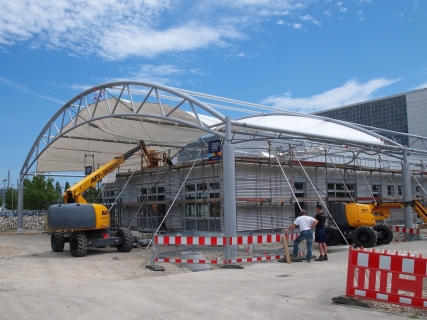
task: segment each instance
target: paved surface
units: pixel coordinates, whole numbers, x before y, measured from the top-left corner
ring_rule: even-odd
[[[333,304],[331,298],[345,294],[345,288],[347,265],[347,247],[334,247],[330,249],[329,261],[321,262],[297,262],[290,264],[274,262],[256,263],[247,266],[243,269],[222,269],[172,275],[160,277],[138,278],[129,280],[111,281],[107,280],[97,284],[87,284],[64,287],[53,284],[44,291],[31,289],[7,292],[0,292],[0,319],[168,319],[293,319],[367,319],[376,318],[401,319],[409,317],[367,309]],[[392,249],[426,254],[426,241],[399,243],[378,247],[382,249]],[[102,272],[102,270],[93,270],[93,272]]]

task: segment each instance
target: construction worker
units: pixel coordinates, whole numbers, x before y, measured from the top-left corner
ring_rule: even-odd
[[[322,207],[319,203],[316,206],[317,215],[316,213],[315,219],[319,222],[316,226],[315,233],[315,240],[318,244],[320,254],[319,258],[315,259],[315,261],[328,261],[327,250],[325,231],[325,228],[324,230],[326,219],[326,214],[322,211]]]
[[[286,232],[293,229],[298,226],[300,230],[300,234],[294,241],[293,253],[290,257],[298,258],[298,249],[299,243],[306,239],[307,241],[307,254],[306,256],[307,262],[311,262],[312,252],[313,230],[316,226],[318,222],[317,220],[310,216],[307,216],[307,210],[301,210],[301,214],[289,227],[285,229]]]

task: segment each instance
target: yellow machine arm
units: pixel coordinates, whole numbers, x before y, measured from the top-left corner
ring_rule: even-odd
[[[390,202],[388,203],[386,202],[383,202],[379,203],[367,204],[370,208],[372,213],[374,216],[375,221],[384,220],[388,219],[390,216],[390,209],[394,209],[401,208],[405,205],[403,203],[395,202]]]
[[[376,221],[380,220],[384,220],[390,217],[390,209],[396,209],[405,207],[403,202],[381,202],[383,203],[366,204],[370,207]],[[412,208],[425,223],[427,223],[427,209],[423,207],[419,201],[413,200],[410,204]]]
[[[134,153],[140,150],[145,146],[144,142],[141,140],[138,145],[138,146],[128,151],[122,155],[112,160],[101,167],[71,187],[66,190],[63,195],[64,203],[87,203],[86,199],[83,197],[83,193],[90,188],[92,188],[107,175],[112,172],[117,168],[125,161],[131,157]]]

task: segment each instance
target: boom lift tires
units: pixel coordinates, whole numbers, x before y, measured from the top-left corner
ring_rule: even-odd
[[[375,220],[373,215],[369,206],[355,203],[349,203],[337,202],[335,203],[331,203],[330,210],[331,215],[336,226],[327,227],[329,236],[326,237],[326,242],[327,246],[332,246],[336,245],[340,242],[351,244],[358,247],[363,247],[367,248],[375,246],[377,239],[376,233],[372,227],[375,225]]]
[[[330,227],[325,227],[325,234],[326,242],[327,246],[334,246],[338,245],[339,241],[341,237],[338,230],[336,228]]]
[[[62,232],[52,232],[51,235],[51,247],[53,252],[63,252],[65,245],[65,240],[64,233]]]
[[[128,229],[123,228],[119,228],[119,229],[116,233],[116,237],[122,238],[122,244],[116,246],[118,251],[121,252],[130,252],[133,247],[134,242],[134,238],[131,231]]]
[[[377,235],[373,228],[371,227],[363,226],[359,226],[361,227],[358,227],[353,231],[352,236],[353,242],[356,247],[359,247],[370,248],[375,246],[377,242]]]
[[[71,254],[75,257],[83,257],[86,255],[87,251],[87,239],[86,235],[84,231],[79,231],[75,232],[72,232],[70,238],[70,248]]]
[[[393,233],[391,229],[386,225],[377,225],[372,228],[376,231],[377,235],[377,245],[385,244],[389,244],[393,239]]]
[[[325,228],[326,234],[326,245],[331,246],[336,245],[333,228],[338,233],[338,227],[349,244],[352,242],[355,246],[368,248],[376,245],[389,244],[393,239],[393,233],[389,227],[383,222],[390,217],[390,209],[396,209],[403,208],[406,204],[402,202],[389,202],[371,203],[363,204],[354,202],[350,203],[337,202],[331,203],[330,212],[336,227],[329,227]],[[410,204],[413,209],[424,222],[427,222],[427,209],[421,205],[420,201],[414,200]]]

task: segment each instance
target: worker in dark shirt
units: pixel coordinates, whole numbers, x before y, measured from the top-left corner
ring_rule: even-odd
[[[325,233],[325,229],[326,215],[322,210],[322,206],[319,204],[317,204],[316,207],[317,214],[316,214],[315,218],[318,222],[316,226],[315,233],[315,240],[318,244],[320,254],[319,258],[315,259],[315,261],[326,261],[328,260],[327,251],[326,238]]]

